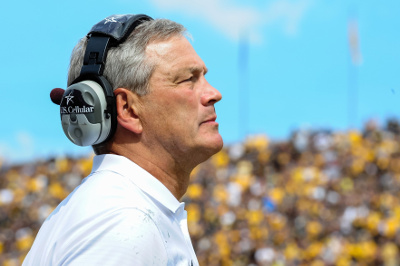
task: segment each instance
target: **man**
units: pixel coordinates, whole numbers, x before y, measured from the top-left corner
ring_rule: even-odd
[[[165,19],[158,19],[143,22],[135,28],[126,41],[108,52],[104,75],[110,83],[114,91],[117,115],[117,124],[115,133],[109,140],[93,147],[96,153],[91,174],[59,205],[43,224],[23,265],[198,265],[188,232],[184,203],[178,202],[188,188],[189,176],[194,167],[206,160],[222,148],[223,142],[219,133],[214,104],[221,99],[221,94],[206,81],[207,68],[186,37],[184,26]],[[69,73],[69,84],[78,76],[82,64],[87,38],[82,38],[73,51]]]

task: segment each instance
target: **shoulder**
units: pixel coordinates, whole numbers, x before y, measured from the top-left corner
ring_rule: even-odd
[[[167,260],[167,254],[162,232],[161,232],[164,220],[160,210],[154,204],[148,196],[125,177],[111,171],[103,171],[91,175],[60,205],[46,221],[41,228],[31,252],[32,257],[40,257],[51,258],[54,265],[115,265],[120,264],[125,265],[131,261],[139,262],[136,265],[163,265]]]
[[[118,221],[121,217],[126,220],[137,223],[144,222],[153,219],[155,215],[159,215],[160,211],[149,196],[126,177],[111,171],[103,171],[93,174],[84,180],[80,187],[75,190],[65,204],[61,204],[63,209],[57,218],[60,220],[68,221],[68,227],[73,226],[76,224],[83,224],[92,223],[96,221],[100,221],[104,222],[110,220]]]
[[[151,214],[137,208],[125,208],[106,215],[85,225],[86,228],[72,228],[70,232],[66,232],[65,241],[61,241],[60,259],[65,262],[70,262],[74,265],[110,265],[115,265],[120,264],[125,265],[129,262],[135,262],[135,265],[160,265],[165,264],[168,259],[164,242],[160,229]],[[72,233],[76,236],[70,237]]]
[[[151,213],[135,207],[125,207],[113,211],[100,214],[96,217],[85,218],[76,223],[67,225],[62,221],[54,231],[48,233],[46,238],[51,234],[55,234],[56,237],[41,241],[39,236],[38,242],[32,248],[27,257],[25,265],[129,265],[133,263],[136,265],[166,265],[168,260],[168,255],[166,250],[165,242],[159,226]],[[59,230],[61,226],[63,229]]]

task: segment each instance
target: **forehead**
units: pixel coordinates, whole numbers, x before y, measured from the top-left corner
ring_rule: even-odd
[[[156,70],[164,72],[170,72],[174,70],[177,71],[183,69],[205,69],[205,64],[195,51],[193,47],[187,39],[183,36],[175,36],[164,41],[150,42],[146,49],[146,54],[149,59],[154,61],[156,66]]]

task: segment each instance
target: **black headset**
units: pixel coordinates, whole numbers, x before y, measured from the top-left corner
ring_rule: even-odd
[[[60,107],[60,113],[63,131],[70,141],[79,146],[87,146],[100,144],[110,139],[115,132],[117,123],[115,98],[112,87],[103,75],[108,50],[112,47],[116,47],[127,39],[131,32],[140,24],[144,21],[153,20],[149,16],[141,14],[137,15],[129,14],[127,15],[113,15],[104,19],[92,27],[91,31],[87,35],[88,41],[80,74],[63,93],[62,97],[59,101]]]

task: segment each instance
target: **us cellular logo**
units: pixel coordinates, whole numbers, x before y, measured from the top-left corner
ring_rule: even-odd
[[[63,114],[82,114],[93,113],[94,111],[94,107],[89,104],[86,103],[82,96],[81,92],[76,90],[72,90],[67,96],[65,96],[61,104],[60,109],[60,113]],[[72,106],[68,105],[72,104]]]
[[[61,114],[73,114],[71,113],[78,114],[93,113],[94,111],[94,107],[90,106],[91,107],[83,106],[82,107],[76,106],[73,107],[71,106],[67,107],[62,107],[60,108]]]

